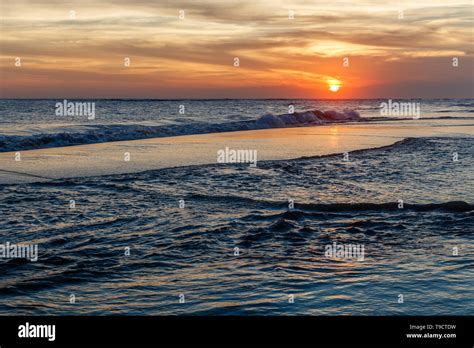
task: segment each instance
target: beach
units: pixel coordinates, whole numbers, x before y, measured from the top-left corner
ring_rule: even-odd
[[[286,116],[236,116],[235,105],[253,106],[253,112],[278,104],[285,106],[289,101],[238,101],[194,102],[196,112],[185,122],[173,116],[161,117],[157,114],[125,123],[128,113],[99,120],[61,123],[61,118],[46,124],[49,101],[21,102],[15,123],[5,119],[0,139],[0,207],[2,211],[0,255],[9,255],[0,264],[0,292],[5,300],[0,305],[0,313],[22,315],[355,315],[465,315],[474,306],[472,293],[474,185],[474,129],[468,101],[432,101],[432,111],[419,119],[379,119],[374,111],[378,100],[367,105],[359,101],[341,102],[343,106],[359,105],[360,120],[320,122],[307,112]],[[174,102],[102,102],[114,110],[136,111],[137,107],[172,108]],[[212,122],[203,122],[208,105],[227,105],[227,114],[210,116]],[[232,161],[232,150],[251,154],[252,161]],[[35,123],[26,111],[34,105],[41,111]]]
[[[222,345],[223,341],[248,341],[252,344],[393,345],[419,343],[459,345],[471,343],[474,308],[474,68],[472,1],[320,1],[316,0],[266,1],[40,1],[2,1],[0,99],[0,345],[78,345],[182,343]]]
[[[155,169],[216,163],[218,151],[227,147],[233,149],[249,149],[256,150],[260,161],[271,160],[281,160],[335,154],[390,145],[397,141],[410,137],[454,136],[474,136],[474,128],[472,120],[418,120],[373,122],[360,124],[337,124],[308,127],[286,128],[201,134],[195,135],[155,138],[130,141],[120,141],[95,144],[20,151],[20,161],[15,160],[17,151],[0,153],[1,166],[0,171],[0,184],[21,183],[78,177],[140,172]],[[129,160],[125,161],[125,153],[129,153]]]

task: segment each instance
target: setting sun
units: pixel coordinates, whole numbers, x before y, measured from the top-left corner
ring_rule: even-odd
[[[333,78],[331,78],[327,80],[328,87],[331,92],[338,92],[341,87],[342,84],[340,80]]]

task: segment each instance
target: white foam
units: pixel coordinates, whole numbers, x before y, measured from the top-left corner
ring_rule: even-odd
[[[334,122],[338,122],[357,121],[361,119],[359,113],[350,109],[346,109],[341,112],[330,110],[323,112],[319,110],[312,110],[304,112],[296,112],[292,114],[276,115],[268,114],[264,115],[257,120],[256,124],[264,128],[274,128],[299,125],[307,125],[324,124]]]

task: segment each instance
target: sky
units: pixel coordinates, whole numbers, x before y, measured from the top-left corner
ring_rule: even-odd
[[[472,1],[420,0],[415,1],[365,0],[350,1],[260,0],[132,0],[73,1],[41,0],[1,0],[0,70],[0,98],[155,98],[159,99],[222,98],[463,98],[474,97],[473,74],[474,9]],[[453,66],[456,57],[458,64]]]

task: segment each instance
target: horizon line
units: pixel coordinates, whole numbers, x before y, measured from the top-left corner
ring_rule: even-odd
[[[326,101],[338,101],[361,100],[389,100],[387,99],[396,100],[441,100],[464,99],[474,99],[474,96],[470,97],[449,97],[429,98],[423,97],[401,98],[388,97],[374,98],[95,98],[87,97],[83,98],[79,97],[65,98],[66,97],[30,98],[0,98],[0,100],[72,100],[99,100],[122,101],[178,101],[182,100],[205,101],[239,100],[309,100],[313,101],[317,100]]]

